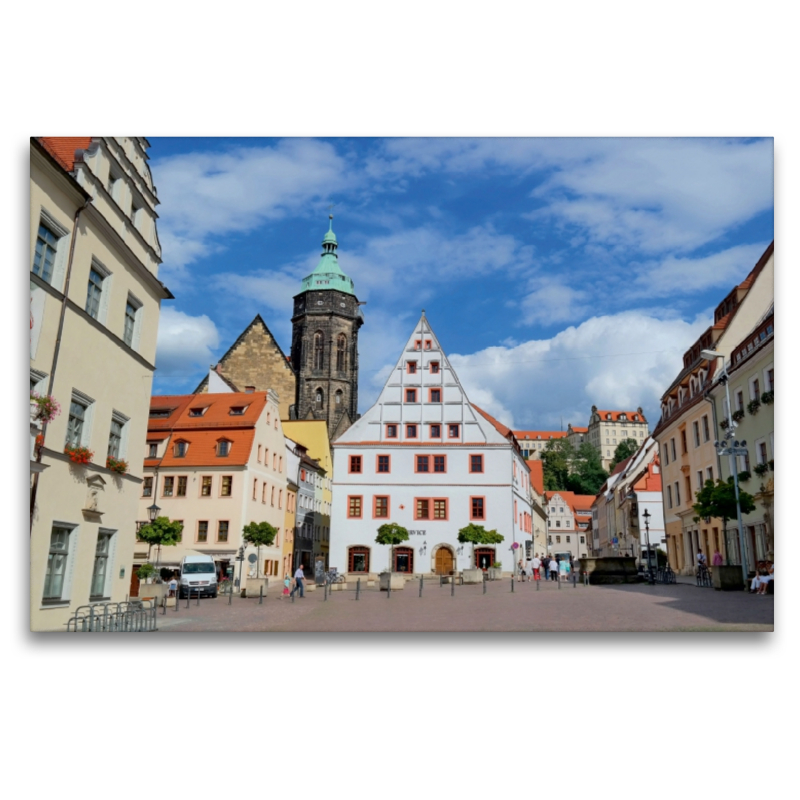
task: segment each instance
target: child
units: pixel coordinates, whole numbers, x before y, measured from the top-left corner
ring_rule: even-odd
[[[286,573],[284,580],[284,586],[282,596],[288,596],[290,592],[290,588],[291,582],[290,576]]]

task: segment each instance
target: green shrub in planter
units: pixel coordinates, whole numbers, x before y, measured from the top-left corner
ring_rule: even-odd
[[[152,577],[155,573],[155,567],[151,564],[145,562],[137,571],[137,577],[141,580],[145,580]]]
[[[745,414],[744,410],[735,410],[737,411],[733,412],[731,416],[733,420],[737,422],[743,419],[745,415]]]
[[[761,402],[768,405],[774,403],[774,390],[770,390],[762,393],[761,398]]]
[[[743,471],[739,473],[738,474],[738,478],[739,482],[744,482],[748,481],[751,477],[751,475],[750,471]]]
[[[757,475],[762,476],[768,472],[769,468],[768,463],[761,463],[754,466],[754,471]]]
[[[759,400],[752,400],[747,407],[748,412],[752,415],[756,414],[760,408],[761,404]]]

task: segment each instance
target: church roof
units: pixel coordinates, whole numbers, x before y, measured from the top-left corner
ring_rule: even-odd
[[[339,265],[337,252],[338,242],[335,234],[332,230],[332,223],[333,215],[329,216],[330,221],[329,230],[325,235],[322,242],[323,250],[320,260],[313,272],[303,279],[301,292],[312,290],[335,290],[347,294],[355,295],[353,281],[344,273]]]

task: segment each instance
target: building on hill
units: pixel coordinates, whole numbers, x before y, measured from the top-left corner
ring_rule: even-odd
[[[472,547],[458,543],[458,530],[472,523],[496,530],[504,537],[502,544],[476,548],[474,558],[481,567],[500,561],[507,572],[529,551],[532,534],[529,470],[513,432],[470,402],[423,311],[376,403],[333,443],[334,491],[331,525],[331,565],[347,573],[377,573],[386,569],[409,574],[443,574],[473,566]],[[409,530],[410,542],[394,549],[394,562],[390,564],[390,548],[375,544],[378,527],[393,521]]]
[[[266,392],[270,389],[276,393],[279,399],[281,419],[289,419],[291,409],[295,401],[296,379],[294,368],[259,314],[253,320],[195,389],[194,393],[244,392],[249,391]]]
[[[156,227],[158,199],[148,164],[148,141],[142,137],[35,137],[30,140],[30,392],[55,397],[62,412],[47,423],[31,414],[30,554],[30,622],[32,630],[62,630],[79,606],[106,601],[124,601],[129,590],[134,538],[161,302],[173,296],[157,277],[162,255]]]
[[[613,461],[614,453],[618,444],[624,440],[630,438],[640,444],[649,436],[649,427],[641,406],[634,411],[599,410],[596,406],[592,406],[589,424],[584,434],[584,440],[592,444],[597,450],[601,458],[603,469],[608,471]]]
[[[691,575],[696,568],[695,556],[699,547],[718,548],[729,563],[741,563],[742,551],[738,544],[738,526],[730,521],[726,537],[721,520],[714,518],[695,520],[694,504],[699,478],[716,480],[721,477],[721,462],[713,443],[723,437],[722,419],[716,411],[716,406],[706,399],[706,394],[718,378],[720,369],[719,359],[709,362],[701,354],[702,350],[713,349],[727,362],[767,317],[774,304],[774,241],[768,247],[743,281],[732,289],[715,309],[713,323],[684,353],[682,369],[663,394],[661,400],[661,418],[653,433],[661,449],[662,489],[669,557],[672,569]]]
[[[548,441],[567,437],[567,432],[561,431],[524,431],[520,430],[513,433],[519,443],[523,456],[526,460],[533,459],[537,460],[541,458],[542,451],[546,448]]]
[[[589,555],[591,545],[587,540],[587,531],[592,515],[591,508],[596,496],[590,495],[578,495],[572,492],[560,490],[545,493],[548,531],[547,554],[570,553],[573,558],[580,558]]]
[[[547,551],[547,517],[543,469],[543,462],[539,459],[532,459],[525,461],[530,471],[529,479],[532,513],[532,552],[542,557]]]
[[[147,507],[154,503],[160,508],[159,515],[183,522],[183,539],[178,545],[162,549],[158,559],[160,567],[177,568],[184,556],[200,553],[213,556],[219,579],[230,577],[239,589],[239,570],[235,570],[235,556],[240,546],[245,546],[246,555],[257,552],[257,548],[243,542],[243,527],[250,522],[270,522],[279,532],[272,546],[260,548],[261,562],[249,568],[246,561],[243,570],[251,569],[257,573],[254,577],[282,575],[285,510],[287,499],[286,446],[276,392],[264,392],[155,396],[151,398],[144,473],[138,519],[147,520]],[[137,539],[134,556],[138,567],[148,559],[148,546]],[[134,570],[130,590],[131,596],[138,596],[138,583]]]
[[[570,424],[567,430],[567,437],[575,450],[577,450],[586,439],[588,435],[588,427],[574,426]]]
[[[303,281],[301,292],[294,297],[291,361],[297,380],[293,420],[323,420],[327,423],[329,440],[337,439],[358,417],[358,333],[365,320],[351,280],[342,270],[338,261],[338,241],[332,229],[332,221],[322,243],[323,251],[316,267]]]

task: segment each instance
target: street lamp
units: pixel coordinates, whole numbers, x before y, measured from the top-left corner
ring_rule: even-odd
[[[728,455],[730,467],[734,480],[735,493],[739,539],[741,553],[743,580],[745,588],[747,587],[748,577],[746,548],[743,533],[743,527],[739,493],[738,472],[736,466],[736,456],[747,455],[746,440],[737,441],[733,440],[736,424],[732,418],[729,384],[729,376],[725,365],[724,356],[713,349],[701,350],[700,356],[709,361],[722,358],[723,362],[718,382],[724,384],[726,392],[728,425],[722,441],[714,441],[718,456]]]
[[[646,531],[646,541],[648,556],[648,582],[652,585],[654,584],[653,573],[651,563],[651,549],[649,535],[649,524],[650,514],[648,509],[645,509],[642,516],[644,520]]]

